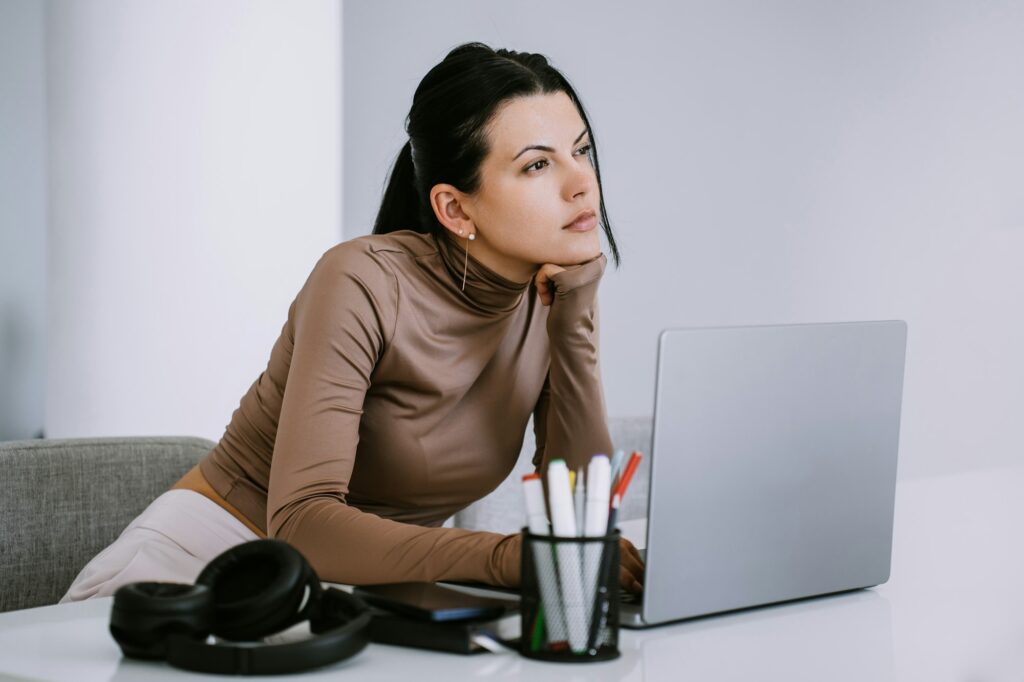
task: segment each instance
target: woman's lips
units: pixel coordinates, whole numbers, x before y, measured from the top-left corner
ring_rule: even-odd
[[[562,229],[579,232],[587,232],[595,228],[597,221],[596,215],[593,213],[589,213],[583,216],[582,216],[572,223]]]

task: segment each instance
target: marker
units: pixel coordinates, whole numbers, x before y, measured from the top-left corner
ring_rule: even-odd
[[[552,580],[546,580],[545,576],[556,576],[553,564],[552,548],[549,543],[534,541],[533,553],[542,603],[543,613],[547,614],[546,619],[551,642],[563,641],[567,640],[563,611],[560,607],[557,585]],[[550,535],[549,524],[545,513],[542,483],[540,475],[533,472],[522,477],[529,529],[532,534],[544,536]]]
[[[587,485],[585,507],[585,536],[590,537],[600,537],[606,534],[608,511],[608,503],[611,473],[611,465],[607,455],[599,454],[591,458],[586,477]],[[604,547],[603,543],[590,542],[584,545],[583,560],[583,580],[586,610],[585,615],[587,624],[592,624],[595,604],[599,604],[598,577]],[[594,645],[588,639],[588,650]]]
[[[592,458],[587,471],[587,485],[585,505],[585,536],[592,537],[604,535],[607,521],[610,490],[611,467],[608,457],[603,454],[598,454]]]
[[[614,532],[623,495],[625,493],[642,456],[640,452],[634,451],[625,471],[612,496],[606,529],[606,533],[610,535]],[[596,645],[596,640],[601,630],[606,625],[610,608],[606,601],[602,602],[595,593],[595,599],[587,642],[587,650],[592,650]],[[598,580],[604,579],[616,568],[612,564],[610,552],[601,557]],[[603,607],[599,612],[598,607]]]
[[[583,619],[585,610],[582,590],[581,567],[579,548],[568,543],[557,543],[556,556],[570,647],[574,652],[581,653],[586,650],[586,624]],[[550,462],[548,469],[548,488],[552,527],[554,536],[571,538],[576,536],[576,521],[573,511],[572,494],[569,483],[569,471],[564,459],[556,459]]]
[[[564,537],[572,537],[576,535],[575,518],[573,511],[572,497],[568,467],[563,459],[557,459],[550,462],[548,469],[548,491],[553,535]]]
[[[609,511],[607,527],[607,534],[614,532],[617,521],[617,518],[621,502],[621,495],[616,493],[612,498]]]
[[[587,651],[594,651],[599,634],[606,626],[610,609],[611,594],[602,601],[600,591],[606,581],[610,581],[616,568],[613,564],[614,551],[602,552],[599,569],[598,582],[595,592],[593,605],[591,611],[591,617],[587,642]],[[617,515],[621,499],[619,495],[615,495],[612,500],[607,529],[607,534],[613,534]]]

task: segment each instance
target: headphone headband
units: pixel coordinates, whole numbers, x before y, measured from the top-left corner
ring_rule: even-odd
[[[368,642],[364,630],[372,618],[366,607],[353,604],[353,608],[361,608],[365,611],[354,619],[341,618],[334,627],[303,641],[254,646],[223,644],[210,644],[180,635],[168,637],[166,659],[171,665],[196,672],[245,675],[264,674],[284,674],[317,668],[353,656],[364,648]],[[336,592],[340,601],[352,600],[355,596],[331,587],[327,592]]]
[[[195,585],[152,582],[127,584],[115,592],[109,630],[127,657],[165,660],[177,667],[198,672],[230,674],[279,674],[303,671],[343,660],[361,651],[368,642],[365,630],[371,618],[367,605],[356,596],[335,588],[323,590],[314,571],[297,550],[283,541],[266,539],[251,541],[231,548],[211,561],[200,574]],[[307,619],[314,637],[281,644],[255,644],[251,641],[278,632]],[[241,643],[207,643],[209,634]]]

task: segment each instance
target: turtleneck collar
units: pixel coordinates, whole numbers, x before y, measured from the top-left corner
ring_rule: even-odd
[[[454,239],[434,236],[440,256],[451,278],[455,293],[470,306],[485,313],[496,313],[509,312],[517,307],[529,285],[529,281],[522,283],[512,281],[498,274],[474,258],[471,246],[466,269],[465,290],[461,290],[465,257],[465,251]]]

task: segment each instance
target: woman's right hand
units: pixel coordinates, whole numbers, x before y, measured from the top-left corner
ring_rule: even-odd
[[[533,280],[536,289],[544,306],[550,306],[553,302],[556,291],[556,281],[552,278],[560,273],[584,269],[596,272],[596,278],[593,274],[581,273],[586,278],[581,281],[577,275],[566,275],[570,281],[569,287],[575,287],[601,277],[603,273],[606,259],[600,251],[595,257],[581,263],[563,266],[551,263],[543,264],[534,275]],[[565,284],[564,281],[558,284]]]
[[[535,285],[543,305],[548,307],[553,302],[554,294],[554,284],[551,280],[551,276],[559,272],[563,272],[565,268],[561,266],[553,264],[543,264],[534,277]]]

